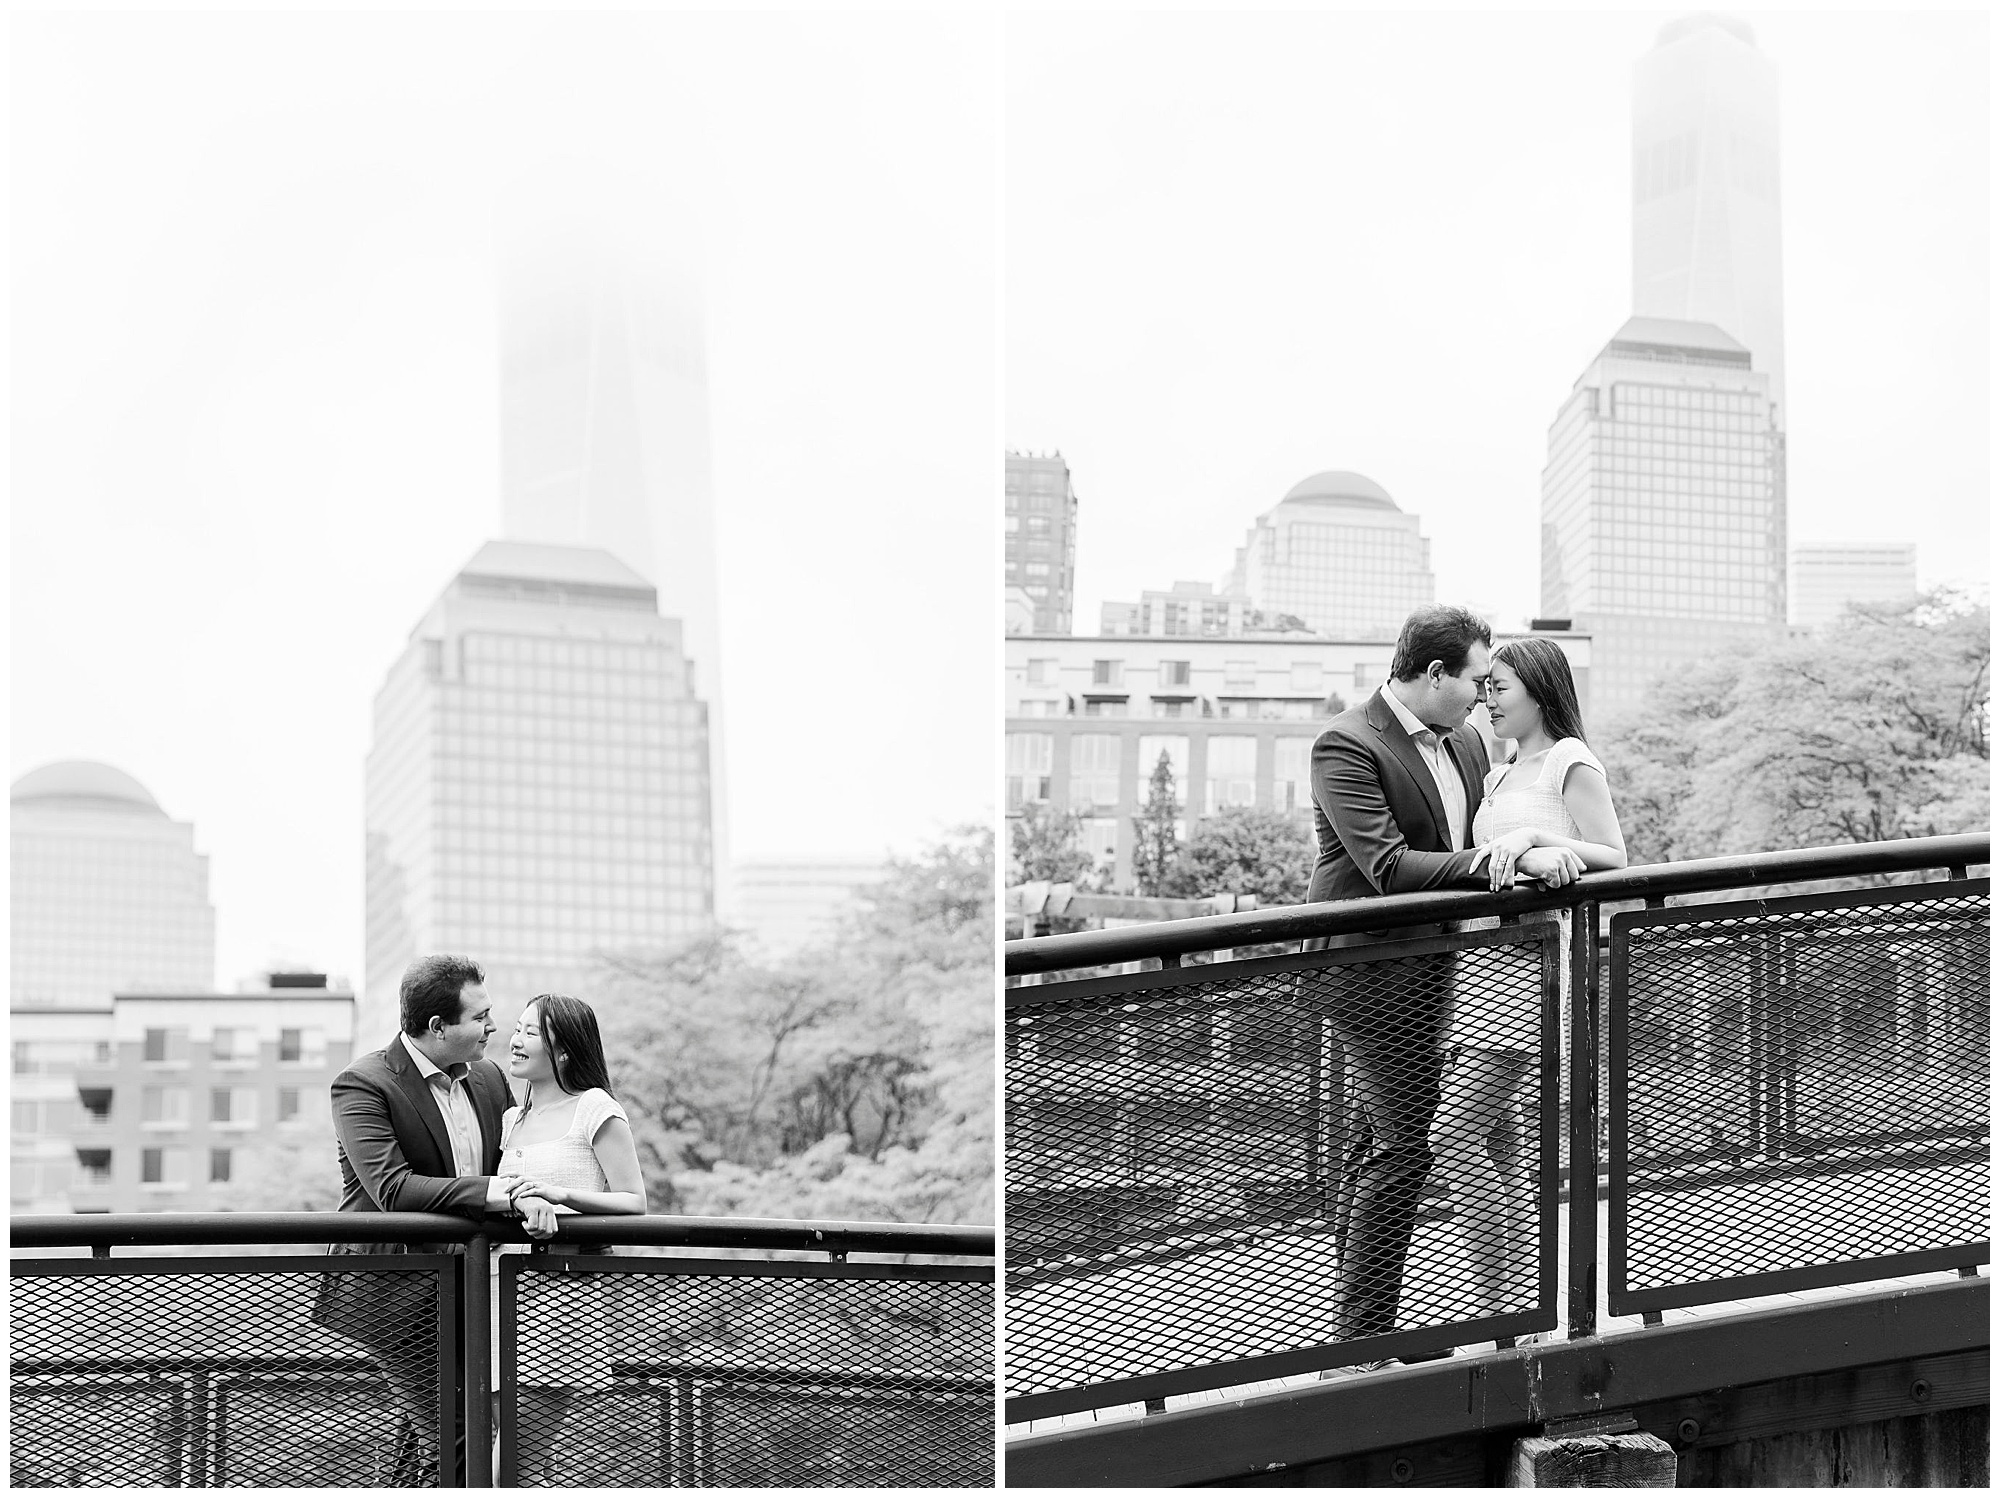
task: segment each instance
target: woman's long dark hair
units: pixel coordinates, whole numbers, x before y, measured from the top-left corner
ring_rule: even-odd
[[[557,1085],[565,1092],[574,1095],[595,1087],[610,1094],[612,1090],[595,1013],[587,1003],[569,995],[549,993],[536,996],[529,1005],[538,1007],[541,1036],[554,1068]]]
[[[1571,737],[1584,741],[1583,723],[1570,664],[1564,651],[1555,642],[1536,636],[1506,642],[1492,651],[1492,658],[1509,665],[1541,712],[1544,726],[1553,741]]]

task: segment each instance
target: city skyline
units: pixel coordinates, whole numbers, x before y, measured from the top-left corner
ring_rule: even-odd
[[[1514,622],[1537,612],[1539,488],[1550,414],[1633,306],[1633,75],[1673,13],[1435,16],[1365,13],[1009,19],[1008,444],[1062,451],[1085,498],[1077,579],[1078,617],[1175,577],[1199,577],[1253,513],[1301,473],[1336,467],[1367,473],[1425,521],[1441,598],[1477,603]],[[1755,18],[1757,44],[1782,86],[1788,483],[1794,539],[1869,539],[1880,533],[1880,495],[1893,492],[1925,582],[1986,582],[1988,329],[1985,24],[1981,17],[1775,14]],[[1858,102],[1849,84],[1864,72],[1871,91]],[[1857,223],[1856,194],[1878,207]]]
[[[390,15],[158,16],[40,13],[15,18],[15,249],[12,774],[64,759],[107,762],[142,781],[210,856],[220,983],[275,965],[363,975],[363,773],[372,693],[440,583],[501,532],[499,243],[547,163],[590,153],[610,170],[681,182],[704,249],[720,625],[730,693],[730,821],[739,855],[911,852],[955,824],[990,816],[999,747],[991,681],[959,668],[989,651],[999,607],[975,608],[997,563],[991,160],[997,116],[986,24],[958,17]],[[890,660],[929,685],[922,694],[856,694],[847,659]],[[816,771],[848,793],[802,805],[797,793],[800,725],[814,725]]]

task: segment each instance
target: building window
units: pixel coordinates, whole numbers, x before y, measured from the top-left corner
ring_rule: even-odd
[[[111,1176],[112,1162],[112,1151],[107,1148],[81,1148],[76,1151],[77,1166],[83,1184],[94,1185],[108,1184]]]
[[[1007,735],[1008,811],[1017,811],[1025,803],[1046,801],[1050,793],[1053,757],[1053,736],[1045,733],[1016,733]]]
[[[164,1150],[156,1147],[149,1147],[141,1150],[141,1172],[140,1179],[143,1184],[161,1184],[164,1178]]]
[[[187,1120],[187,1089],[177,1087],[145,1087],[142,1092],[141,1123],[159,1126],[183,1126]]]
[[[1123,685],[1122,660],[1094,660],[1092,670],[1092,685],[1103,686],[1119,686]]]
[[[146,1063],[166,1062],[168,1050],[167,1030],[150,1028],[144,1031],[144,1043],[143,1058]]]
[[[281,1123],[291,1121],[300,1115],[300,1089],[293,1087],[279,1088],[277,1100],[278,1121]]]
[[[303,1052],[303,1030],[296,1028],[281,1029],[280,1035],[278,1059],[282,1062],[297,1062],[301,1060]]]
[[[16,1136],[41,1133],[41,1106],[38,1102],[17,1100],[11,1103],[10,1112],[11,1129]]]
[[[209,1179],[211,1183],[228,1183],[231,1178],[231,1150],[227,1148],[212,1148],[209,1153]]]
[[[211,1101],[210,1122],[225,1123],[231,1121],[231,1101],[232,1095],[230,1089],[211,1089]]]
[[[1059,662],[1052,658],[1035,658],[1027,661],[1027,680],[1030,685],[1050,685],[1056,680]]]
[[[1094,734],[1077,734],[1069,740],[1070,805],[1073,811],[1086,812],[1098,807],[1115,807],[1119,800],[1119,739],[1116,735]]]
[[[1321,666],[1318,661],[1292,662],[1290,674],[1290,685],[1292,691],[1317,691],[1321,683]]]
[[[1314,740],[1301,737],[1276,739],[1273,783],[1273,805],[1280,810],[1299,810],[1311,806],[1310,763]]]
[[[1255,806],[1257,740],[1252,736],[1218,735],[1209,737],[1207,745],[1207,811],[1210,815],[1226,806]]]
[[[1225,685],[1232,687],[1254,687],[1257,679],[1256,663],[1251,660],[1232,660],[1225,663]]]
[[[1179,699],[1154,699],[1152,716],[1159,718],[1172,719],[1194,715],[1189,711],[1191,704]]]
[[[1183,660],[1164,660],[1159,663],[1159,685],[1166,687],[1186,686],[1190,682],[1191,662]]]

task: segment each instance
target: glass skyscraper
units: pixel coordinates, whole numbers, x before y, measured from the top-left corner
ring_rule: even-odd
[[[20,778],[11,786],[11,896],[10,1001],[13,1008],[107,1007],[115,991],[205,992],[215,985],[215,914],[209,895],[207,855],[195,852],[193,825],[171,820],[139,781],[108,764],[76,761],[47,765]]]
[[[1723,649],[1747,635],[1768,637],[1785,623],[1786,525],[1779,440],[1767,376],[1752,369],[1750,352],[1715,326],[1638,317],[1630,319],[1579,378],[1550,427],[1542,487],[1542,615],[1570,619],[1576,630],[1591,634],[1595,709],[1610,720],[1644,707],[1649,683],[1670,666]]]
[[[1005,462],[1005,546],[1006,586],[1022,590],[1030,601],[1033,617],[1026,633],[1064,635],[1072,632],[1076,549],[1077,501],[1067,465],[1060,454],[1036,455],[1009,452]]]
[[[366,764],[366,982],[360,1010],[360,1047],[377,1047],[394,1033],[399,977],[414,955],[445,951],[470,955],[487,967],[489,992],[505,1010],[540,991],[578,986],[594,952],[661,948],[703,931],[715,913],[706,707],[696,693],[679,621],[659,615],[656,588],[606,550],[495,541],[485,545],[423,617],[375,698],[373,741]]]
[[[1402,512],[1381,485],[1355,472],[1329,471],[1312,475],[1292,487],[1277,505],[1256,519],[1225,589],[1245,594],[1268,626],[1282,627],[1287,615],[1321,636],[1351,639],[1395,638],[1410,611],[1435,602],[1435,579],[1431,568],[1429,542],[1421,533],[1419,517]]]
[[[1641,316],[1716,325],[1749,350],[1756,368],[1769,376],[1774,424],[1782,433],[1787,419],[1781,258],[1778,89],[1775,65],[1757,48],[1752,30],[1739,20],[1706,13],[1674,20],[1661,30],[1653,47],[1635,66],[1633,105],[1633,311]]]

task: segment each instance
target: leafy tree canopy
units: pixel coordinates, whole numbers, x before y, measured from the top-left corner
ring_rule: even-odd
[[[1634,863],[1979,830],[1989,825],[1989,609],[1963,596],[1933,591],[1901,606],[1853,605],[1837,623],[1811,635],[1704,661],[1672,673],[1659,684],[1643,720],[1610,733],[1599,746]]]
[[[1010,884],[1037,881],[1072,884],[1080,888],[1094,888],[1104,882],[1094,859],[1083,843],[1083,814],[1064,812],[1049,803],[1035,802],[1025,804],[1011,826],[1011,855]]]
[[[601,965],[599,1010],[616,1090],[631,1115],[653,1210],[703,1213],[748,1210],[730,1203],[756,1201],[762,1216],[887,1216],[894,1220],[991,1220],[993,1127],[991,975],[993,958],[992,839],[989,830],[961,828],[915,858],[893,861],[884,880],[860,893],[852,919],[829,942],[778,960],[758,958],[727,932],[708,936],[672,952],[605,957]]]
[[[1261,906],[1304,902],[1314,861],[1314,844],[1310,823],[1293,813],[1247,807],[1228,807],[1197,823],[1184,850],[1169,870],[1158,893],[1173,898],[1194,898],[1222,893],[1255,894]]]

